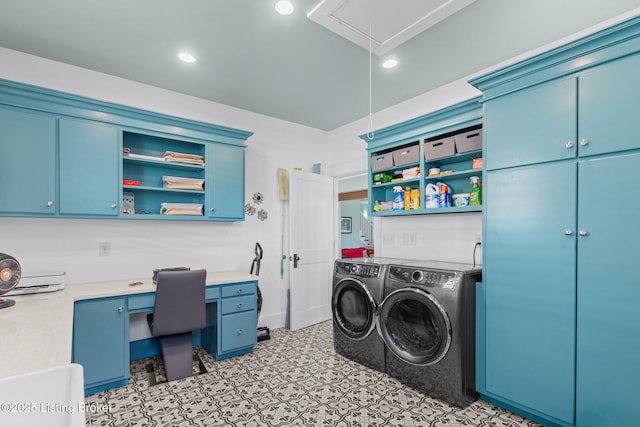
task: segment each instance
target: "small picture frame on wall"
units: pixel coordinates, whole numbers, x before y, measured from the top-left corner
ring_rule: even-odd
[[[352,217],[341,217],[340,226],[340,230],[342,234],[347,234],[352,233]]]

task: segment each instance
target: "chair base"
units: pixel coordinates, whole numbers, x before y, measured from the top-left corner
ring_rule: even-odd
[[[166,377],[166,370],[165,373],[164,379],[158,381],[158,377],[154,368],[154,363],[150,362],[145,365],[145,369],[149,387],[166,383],[169,381]],[[197,367],[197,372],[195,373],[192,371],[189,376],[194,376],[209,373],[205,366],[200,357],[197,353],[193,353],[192,361]],[[162,375],[159,376],[162,378]]]

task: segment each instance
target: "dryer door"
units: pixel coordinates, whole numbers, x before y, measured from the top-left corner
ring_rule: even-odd
[[[366,286],[358,280],[350,278],[344,278],[335,284],[333,292],[332,307],[334,322],[344,334],[353,339],[364,339],[372,332],[375,327],[375,317],[377,306],[374,298]]]
[[[378,318],[379,330],[388,348],[397,356],[408,363],[416,365],[427,366],[435,364],[445,356],[450,346],[452,338],[450,321],[442,305],[430,294],[420,289],[414,288],[404,288],[395,291],[388,295],[380,306]]]

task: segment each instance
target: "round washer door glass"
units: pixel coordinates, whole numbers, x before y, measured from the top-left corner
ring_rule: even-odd
[[[433,296],[426,292],[415,288],[398,289],[387,296],[380,307],[379,316],[379,328],[385,342],[389,349],[401,359],[411,364],[428,366],[437,363],[446,355],[451,343],[451,328],[449,319],[443,307]]]
[[[376,303],[370,292],[362,282],[352,279],[341,279],[334,287],[332,302],[333,317],[336,323],[342,332],[351,338],[356,339],[364,339],[371,333],[375,326],[375,319]]]

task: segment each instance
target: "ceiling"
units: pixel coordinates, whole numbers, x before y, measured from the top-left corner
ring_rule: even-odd
[[[371,13],[371,35],[378,45],[372,59],[372,111],[376,112],[445,84],[473,74],[513,57],[579,31],[640,6],[640,0],[620,0],[605,2],[598,0],[455,0],[465,6],[426,29],[413,28],[419,16],[428,15],[423,6],[437,8],[449,2],[430,0],[326,0],[318,7],[322,0],[292,0],[296,10],[289,16],[278,15],[274,10],[275,0],[28,0],[2,0],[0,19],[0,46],[232,106],[324,130],[330,130],[369,115],[369,51],[318,22],[328,16],[344,13],[359,27],[367,27],[364,13]],[[189,50],[198,60],[192,65],[176,60],[180,50]],[[389,41],[395,33],[403,33],[408,39],[394,47]],[[381,68],[382,61],[394,57],[400,64],[392,69]]]

